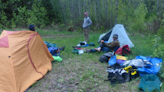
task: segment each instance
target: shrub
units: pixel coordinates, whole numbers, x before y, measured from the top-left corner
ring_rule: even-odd
[[[37,0],[35,0],[33,5],[32,8],[31,12],[30,13],[30,17],[28,19],[28,25],[31,24],[33,24],[37,26],[43,28],[41,27],[45,27],[46,23],[47,25],[48,17],[46,17],[47,13],[47,12],[44,7],[41,7],[40,1],[39,4]]]
[[[7,27],[7,23],[8,23],[6,14],[3,10],[1,13],[0,11],[0,17],[1,15],[0,20],[1,20],[0,23],[0,28],[6,28]]]
[[[140,32],[144,31],[144,29],[145,31],[147,27],[145,23],[145,18],[147,11],[147,10],[144,4],[139,4],[141,5],[137,7],[134,11],[134,15],[130,17],[129,21],[130,21],[129,25],[130,23],[130,30],[134,30]]]

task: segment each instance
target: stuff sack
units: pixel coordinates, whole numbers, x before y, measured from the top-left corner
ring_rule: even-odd
[[[52,47],[57,47],[57,45],[55,44],[50,43],[46,41],[43,42],[46,44],[47,48]]]
[[[138,86],[140,90],[143,90],[145,92],[155,92],[153,91],[158,92],[160,92],[160,88],[161,82],[157,75],[153,74],[145,74],[145,75],[141,77],[141,80],[139,86]]]
[[[100,61],[103,63],[104,62],[108,62],[108,59],[114,55],[114,53],[106,53],[102,55],[99,60]]]
[[[50,53],[54,56],[60,56],[60,52],[58,48],[56,47],[49,47],[48,49]]]
[[[113,55],[108,62],[109,66],[111,66],[115,64],[116,64],[116,55]]]
[[[125,56],[126,54],[130,54],[131,52],[131,51],[128,45],[124,45],[124,46],[120,48],[115,52],[116,54]]]

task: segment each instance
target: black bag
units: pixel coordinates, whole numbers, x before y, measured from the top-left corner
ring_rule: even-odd
[[[106,62],[108,62],[108,60],[110,57],[114,55],[114,53],[107,53],[103,54],[100,58],[99,61],[101,61],[101,63]]]
[[[113,73],[108,73],[108,78],[107,76],[109,82],[110,80],[112,86],[113,85],[114,85],[118,83],[123,83],[131,81],[130,80],[130,78],[129,73],[124,73],[121,75],[117,72]]]

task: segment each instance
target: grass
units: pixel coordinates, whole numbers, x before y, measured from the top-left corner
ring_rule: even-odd
[[[140,78],[135,79],[132,81],[128,83],[119,84],[113,87],[110,84],[110,82],[104,82],[104,80],[108,78],[107,77],[108,73],[106,73],[106,68],[108,64],[106,63],[100,63],[99,60],[100,56],[104,54],[103,52],[97,53],[99,52],[93,53],[85,53],[81,55],[76,54],[72,53],[72,46],[76,46],[79,42],[84,40],[83,33],[76,32],[76,33],[69,32],[51,31],[47,31],[40,30],[41,35],[53,35],[57,34],[68,35],[64,37],[58,36],[44,37],[42,37],[44,41],[46,41],[57,44],[58,47],[66,46],[65,51],[61,53],[61,57],[63,58],[63,62],[52,62],[52,68],[51,72],[48,72],[46,76],[42,79],[32,85],[28,92],[138,92],[138,87],[140,80]],[[150,56],[153,52],[153,47],[150,45],[148,45],[152,42],[150,40],[154,37],[150,35],[146,35],[134,34],[133,35],[129,35],[130,39],[134,43],[135,47],[131,49],[133,53],[134,54],[128,55],[129,59],[132,59],[139,55],[148,56]],[[101,33],[90,33],[90,42],[94,42],[96,45],[96,47],[100,45],[97,43],[98,39],[98,38]],[[95,48],[93,47],[88,47],[91,48]],[[164,88],[164,85],[163,87],[160,89]]]

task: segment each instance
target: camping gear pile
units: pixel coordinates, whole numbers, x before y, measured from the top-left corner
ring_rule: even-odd
[[[44,42],[46,45],[49,51],[53,57],[54,59],[54,61],[58,61],[61,62],[62,60],[61,56],[60,58],[60,54],[61,50],[56,46],[58,45],[45,41]]]
[[[87,42],[83,41],[80,41],[78,45],[77,43],[77,46],[72,46],[73,50],[71,51],[76,54],[80,54],[79,55],[84,53],[85,52],[89,52],[89,50],[84,48],[85,47],[91,46],[95,46],[96,45],[92,42],[91,41],[88,45]]]
[[[107,67],[108,77],[107,77],[109,82],[110,81],[112,85],[118,83],[122,83],[131,81],[131,79],[141,76],[141,81],[139,87],[142,90],[146,92],[151,92],[155,90],[160,91],[160,89],[161,83],[157,75],[158,71],[159,73],[160,68],[162,65],[162,59],[158,58],[154,58],[141,56],[136,56],[136,58],[134,59],[128,60],[127,56],[126,58],[125,56],[132,53],[130,49],[130,48],[134,47],[133,43],[132,43],[127,34],[123,25],[119,24],[117,24],[110,30],[108,32],[101,35],[100,36],[98,40],[99,43],[102,40],[107,41],[107,43],[109,43],[113,41],[112,36],[114,34],[118,34],[118,39],[120,43],[120,48],[116,49],[118,50],[113,52],[103,54],[100,58],[100,62],[107,62],[109,66]]]
[[[103,62],[108,62],[109,66],[107,68],[108,75],[108,79],[111,83],[112,85],[117,83],[121,83],[128,82],[132,79],[140,76],[141,77],[141,81],[140,85],[143,87],[139,86],[140,89],[141,87],[145,92],[145,90],[147,86],[143,86],[144,84],[142,82],[144,79],[145,81],[147,77],[143,77],[146,75],[151,77],[152,76],[159,77],[157,76],[156,76],[159,71],[162,64],[162,59],[160,58],[155,58],[140,56],[136,56],[136,58],[134,59],[128,60],[127,57],[123,56],[117,55],[114,53],[106,53],[100,57],[100,61]],[[153,89],[147,89],[152,91],[147,91],[149,92],[153,91],[155,88],[159,89],[160,84],[161,83],[157,82]],[[156,80],[154,79],[148,81],[160,81],[159,79]]]

